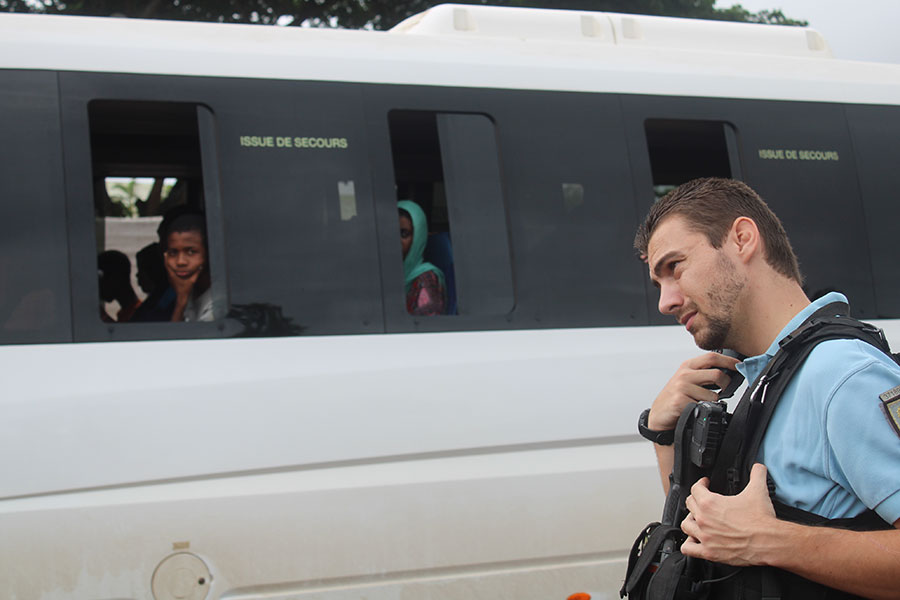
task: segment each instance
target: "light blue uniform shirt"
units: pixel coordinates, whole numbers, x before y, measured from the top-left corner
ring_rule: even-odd
[[[871,345],[859,340],[829,340],[816,346],[786,388],[778,403],[759,451],[758,461],[765,464],[775,483],[777,500],[831,519],[853,517],[870,507],[891,525],[900,518],[900,437],[893,430],[881,408],[880,394],[900,384],[900,367]],[[817,300],[796,315],[780,333],[765,354],[745,359],[737,368],[752,383],[779,349],[778,342],[794,330],[815,311],[832,302],[848,302],[842,294],[832,292]]]

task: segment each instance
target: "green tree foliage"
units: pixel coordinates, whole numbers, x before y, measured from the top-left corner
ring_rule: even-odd
[[[118,16],[181,20],[270,24],[279,23],[296,25],[388,29],[407,17],[438,4],[443,0],[0,0],[0,11],[97,16]],[[738,5],[723,9],[715,8],[715,0],[454,0],[461,4],[481,4],[603,11],[789,25],[807,25],[805,21],[788,18],[779,10],[751,12]]]
[[[805,26],[809,23],[804,20],[796,20],[785,16],[781,9],[769,10],[763,10],[757,13],[752,13],[738,4],[732,7],[725,9],[717,10],[715,15],[708,17],[712,19],[756,23],[778,25]]]

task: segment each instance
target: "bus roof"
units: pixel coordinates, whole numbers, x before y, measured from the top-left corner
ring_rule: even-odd
[[[0,68],[285,79],[692,96],[900,104],[900,65],[836,60],[819,32],[806,28],[578,11],[442,4],[410,18],[388,32],[130,19],[11,14],[0,14]]]

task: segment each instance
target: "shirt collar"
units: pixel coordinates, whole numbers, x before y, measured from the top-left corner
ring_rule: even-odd
[[[836,292],[830,292],[814,301],[795,315],[776,337],[764,354],[746,358],[735,367],[745,378],[749,382],[753,382],[764,369],[767,364],[775,355],[779,349],[779,342],[785,337],[796,329],[817,310],[833,302],[849,303],[847,299],[843,294]]]

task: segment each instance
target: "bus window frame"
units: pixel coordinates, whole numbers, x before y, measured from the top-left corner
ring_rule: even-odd
[[[373,165],[373,184],[376,191],[376,216],[378,225],[386,331],[391,333],[488,330],[501,330],[513,328],[510,319],[516,305],[508,216],[499,143],[496,133],[496,123],[489,111],[462,103],[451,108],[425,99],[417,100],[407,97],[403,103],[397,102],[396,89],[388,88],[376,96],[372,91],[366,104],[370,133],[370,155]],[[391,156],[392,141],[388,117],[392,111],[430,113],[438,120],[439,146],[452,240],[457,287],[458,315],[411,316],[406,310],[400,242],[398,234],[394,162]],[[469,212],[460,203],[471,188],[452,164],[458,157],[460,149],[451,147],[460,140],[450,140],[446,135],[449,122],[458,116],[465,120],[469,115],[484,119],[490,124],[494,160],[486,168],[493,173],[494,179],[488,182],[493,199],[486,238],[493,242],[491,267],[502,271],[505,284],[495,290],[500,296],[506,295],[507,302],[501,297],[481,306],[469,307],[484,300],[483,291],[470,291],[484,277],[468,271],[479,264],[473,260],[475,249],[466,250],[464,246],[471,243],[471,236],[464,233],[470,224],[459,215]]]
[[[634,197],[638,215],[646,215],[655,201],[653,172],[646,126],[648,120],[694,121],[723,123],[724,129],[724,139],[728,165],[731,171],[731,178],[743,180],[746,170],[740,150],[740,119],[735,118],[739,109],[734,100],[726,99],[723,103],[717,99],[690,99],[654,96],[649,97],[622,95],[621,100],[631,167],[631,178],[634,189]],[[671,316],[660,314],[657,307],[658,291],[652,287],[649,278],[644,278],[649,325],[673,325]]]
[[[222,209],[219,181],[217,141],[214,113],[207,103],[190,95],[188,86],[183,87],[161,85],[157,77],[88,73],[59,73],[60,97],[69,249],[73,338],[77,342],[122,341],[219,338],[230,335],[224,319],[227,308],[227,288]],[[93,100],[159,102],[191,104],[197,106],[208,249],[211,257],[213,301],[218,320],[211,322],[182,322],[110,323],[101,321],[98,311],[101,304],[97,282],[97,249],[93,203],[93,163],[91,152],[88,104]]]

